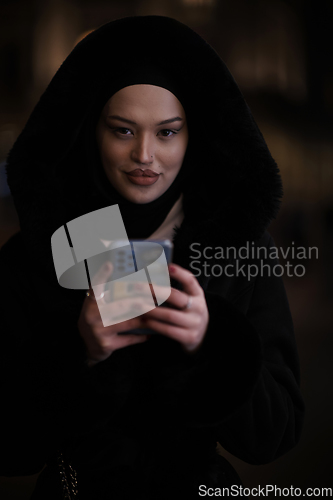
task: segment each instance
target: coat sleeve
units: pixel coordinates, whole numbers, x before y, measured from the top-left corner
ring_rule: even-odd
[[[268,463],[288,451],[298,443],[303,421],[304,405],[300,390],[299,362],[288,301],[282,279],[272,271],[278,260],[267,258],[263,262],[266,272],[256,278],[250,303],[246,313],[240,311],[237,306],[218,293],[218,286],[215,280],[214,291],[208,286],[205,296],[209,312],[209,323],[203,345],[196,355],[185,357],[179,352],[178,360],[164,379],[168,403],[176,402],[177,416],[182,415],[187,425],[199,428],[210,428],[222,446],[237,457],[252,464]],[[267,232],[264,239],[268,248],[275,245]]]
[[[299,361],[290,310],[282,278],[276,275],[279,271],[279,266],[274,274],[273,269],[279,262],[276,258],[272,259],[268,258],[263,264],[270,266],[256,281],[251,303],[246,318],[256,332],[261,346],[261,363],[258,379],[254,385],[251,397],[240,406],[238,410],[224,420],[219,426],[219,442],[224,448],[245,461],[257,465],[270,462],[287,452],[299,442],[304,416],[304,404],[300,389],[300,372]],[[271,237],[268,242],[268,247],[275,247]]]
[[[119,377],[119,363],[126,364],[126,356],[119,360],[117,356],[90,369],[85,365],[85,349],[77,327],[78,313],[67,303],[66,308],[50,301],[49,308],[42,307],[38,290],[31,282],[22,261],[23,252],[20,239],[16,237],[0,250],[0,274],[1,278],[0,297],[1,310],[0,389],[1,393],[0,432],[0,475],[7,476],[27,475],[39,472],[47,461],[57,450],[61,450],[68,436],[78,436],[88,430],[98,417],[101,402],[107,390],[113,404],[108,408],[110,412],[119,410],[125,402],[130,382],[130,369],[128,377]],[[108,378],[104,377],[107,370]]]

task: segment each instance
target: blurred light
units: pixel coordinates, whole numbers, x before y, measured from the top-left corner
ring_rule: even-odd
[[[264,121],[258,124],[263,133],[270,150],[279,167],[282,177],[286,199],[295,200],[302,200],[308,202],[320,202],[332,199],[333,193],[333,143],[326,137],[317,138],[305,136],[289,128],[285,128],[268,121]]]
[[[36,88],[40,93],[40,89],[45,88],[48,84],[62,63],[73,48],[73,42],[79,32],[79,21],[78,12],[74,5],[67,3],[62,0],[51,0],[45,4],[38,18],[34,32],[33,57],[32,61],[33,65],[34,81]]]
[[[14,123],[5,123],[0,129],[0,198],[10,195],[10,191],[7,183],[6,172],[5,173],[6,158],[18,135],[19,131]]]
[[[188,6],[202,6],[207,5],[211,6],[214,5],[216,0],[183,0],[183,3]]]
[[[94,31],[96,30],[92,29],[91,30],[87,30],[79,35],[76,39],[74,43],[74,47],[75,46],[88,35]]]
[[[256,9],[250,10],[248,6],[245,12],[246,16],[241,18],[236,30],[234,30],[229,44],[228,65],[237,82],[244,90],[257,91],[262,89],[279,93],[294,101],[304,101],[307,97],[306,64],[303,32],[298,18],[290,7],[279,0],[273,0],[268,4],[260,0],[256,4]]]

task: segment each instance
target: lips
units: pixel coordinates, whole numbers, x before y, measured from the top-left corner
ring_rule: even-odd
[[[161,175],[153,173],[155,174],[152,176],[147,175],[143,175],[143,172],[135,172],[133,176],[132,172],[130,173],[124,173],[127,177],[131,184],[133,184],[141,186],[150,186],[158,182],[160,177],[160,176]]]
[[[159,174],[149,169],[145,169],[144,171],[141,169],[136,169],[129,172],[125,172],[129,175],[135,177],[157,177]]]

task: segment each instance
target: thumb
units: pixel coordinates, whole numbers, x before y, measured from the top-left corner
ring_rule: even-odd
[[[101,296],[104,292],[105,284],[109,279],[111,276],[113,272],[114,267],[112,263],[109,261],[105,261],[98,271],[93,277],[91,280],[91,287],[93,287],[96,298]],[[94,292],[90,290],[88,290],[92,293]]]

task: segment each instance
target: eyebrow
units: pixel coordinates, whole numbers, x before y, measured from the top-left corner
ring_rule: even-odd
[[[125,122],[130,124],[137,125],[137,123],[128,119],[122,117],[118,115],[111,115],[107,117],[110,118]],[[161,125],[168,124],[177,121],[183,121],[183,119],[182,118],[177,116],[178,117],[171,118],[163,121],[157,124],[158,126]]]

